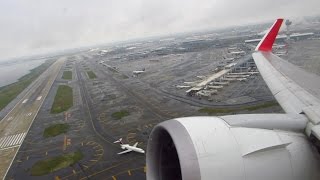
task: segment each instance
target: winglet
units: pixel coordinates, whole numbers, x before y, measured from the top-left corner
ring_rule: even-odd
[[[270,29],[269,29],[268,33],[266,33],[262,40],[259,43],[255,50],[258,51],[271,51],[272,49],[272,47],[278,33],[283,21],[283,19],[277,19]]]

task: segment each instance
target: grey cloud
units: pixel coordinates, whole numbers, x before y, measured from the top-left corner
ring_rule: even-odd
[[[239,1],[225,0],[92,0],[88,1],[70,0],[0,0],[0,59],[8,57],[25,55],[47,51],[117,41],[149,36],[169,34],[194,30],[225,27],[226,26],[253,23],[274,19],[278,17],[290,17],[317,14],[320,10],[320,2],[316,0],[301,1],[297,0],[243,0]]]

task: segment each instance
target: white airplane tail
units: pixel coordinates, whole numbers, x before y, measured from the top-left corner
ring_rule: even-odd
[[[122,138],[119,139],[119,140],[113,142],[113,143],[117,143],[124,144],[122,142]]]

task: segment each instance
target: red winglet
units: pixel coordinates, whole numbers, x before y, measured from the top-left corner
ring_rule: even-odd
[[[255,50],[258,51],[271,51],[272,49],[272,47],[278,33],[283,21],[283,19],[277,19],[270,29],[265,35],[258,45]]]

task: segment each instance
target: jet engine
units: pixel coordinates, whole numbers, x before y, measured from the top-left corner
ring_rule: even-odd
[[[319,154],[308,138],[304,133],[307,121],[304,115],[269,114],[265,115],[241,115],[214,117],[192,117],[175,119],[163,122],[157,125],[150,134],[147,150],[147,180],[212,180],[216,179],[221,180],[289,180],[316,180],[320,179],[320,175]]]

